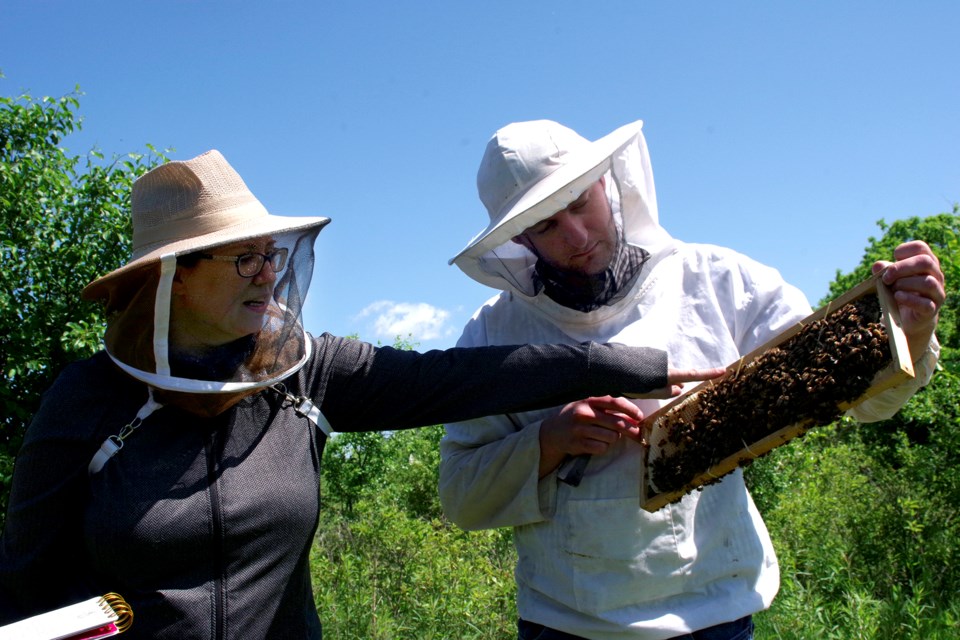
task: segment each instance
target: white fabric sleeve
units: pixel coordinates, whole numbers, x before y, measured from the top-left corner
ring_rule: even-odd
[[[539,421],[524,425],[519,430],[509,418],[501,415],[446,425],[446,434],[440,444],[441,457],[439,487],[440,500],[447,517],[461,528],[468,530],[522,525],[546,519],[540,507],[539,456]],[[555,491],[549,492],[543,497],[550,502],[555,498]],[[548,515],[552,508],[547,504]]]
[[[927,349],[914,362],[914,368],[915,376],[901,384],[877,395],[852,408],[847,414],[860,422],[871,422],[889,419],[895,415],[917,391],[928,384],[937,366],[940,353],[940,345],[934,334]]]
[[[539,440],[540,418],[550,414],[551,409],[519,415],[495,415],[458,423],[449,423],[440,445],[439,495],[446,517],[462,528],[468,530],[513,526],[542,521],[552,513],[556,497],[555,474],[548,475],[542,482],[538,480],[540,448]],[[458,342],[457,347],[481,346],[490,343],[483,322],[475,321],[468,324]],[[555,485],[553,491],[545,494],[547,516],[541,510],[541,486]]]

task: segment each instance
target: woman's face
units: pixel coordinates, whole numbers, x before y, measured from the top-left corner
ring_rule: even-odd
[[[200,259],[193,267],[178,265],[172,288],[170,337],[174,347],[181,349],[192,349],[222,345],[255,333],[262,328],[267,310],[270,305],[277,277],[270,260],[265,260],[261,271],[252,277],[240,277],[235,262],[218,259]],[[259,238],[214,248],[205,253],[233,257],[252,253],[269,254],[274,250],[274,241],[269,238]]]

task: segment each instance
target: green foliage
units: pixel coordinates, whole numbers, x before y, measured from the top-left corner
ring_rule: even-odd
[[[508,531],[464,532],[440,520],[415,517],[387,500],[361,501],[351,518],[344,518],[330,510],[325,510],[311,557],[316,601],[324,626],[324,637],[334,640],[391,640],[398,638],[446,639],[455,638],[486,640],[515,638],[515,589],[512,572],[515,558]]]
[[[439,466],[439,443],[444,427],[438,426],[384,433],[339,433],[328,441],[322,465],[324,501],[321,520],[311,558],[316,599],[327,638],[365,640],[402,638],[451,639],[515,638],[515,588],[512,573],[516,558],[510,530],[464,532],[444,521],[437,493]],[[415,342],[397,337],[394,348],[415,349]]]
[[[758,637],[785,638],[825,638],[918,639],[960,637],[960,503],[960,380],[957,368],[957,284],[960,280],[960,254],[957,250],[960,218],[955,207],[953,213],[880,224],[886,235],[871,239],[861,264],[850,274],[839,274],[830,289],[832,299],[868,276],[874,260],[889,260],[895,246],[907,240],[922,239],[934,248],[946,276],[948,295],[937,331],[942,347],[941,370],[892,419],[862,425],[845,418],[774,451],[747,469],[748,484],[769,528],[781,563],[782,588],[770,611],[757,615]]]
[[[442,512],[437,494],[439,467],[439,442],[443,434],[443,426],[434,426],[396,432],[370,433],[339,433],[329,441],[324,452],[323,473],[326,500],[349,517],[353,515],[355,505],[366,498],[392,503],[413,517],[430,519],[440,517]]]
[[[444,432],[443,426],[437,425],[420,429],[408,430],[394,433],[390,439],[390,459],[388,465],[391,482],[387,489],[390,499],[412,517],[427,519],[438,519],[442,517],[442,509],[437,492],[440,459],[439,444]]]
[[[804,439],[780,448],[762,461],[762,466],[775,468],[782,489],[774,505],[761,507],[776,548],[782,571],[782,588],[770,611],[758,615],[758,637],[795,638],[954,638],[960,631],[957,615],[960,603],[957,599],[960,521],[955,497],[920,479],[917,466],[892,464],[860,436],[870,434],[872,425],[859,425],[847,420],[813,431]],[[901,462],[911,448],[910,457],[923,458],[926,449],[909,446],[904,437],[899,444]]]
[[[84,157],[72,156],[61,145],[68,136],[81,128],[78,92],[60,98],[0,97],[0,304],[0,481],[0,512],[5,504],[13,457],[27,423],[39,405],[40,396],[66,363],[92,354],[99,346],[104,323],[98,306],[80,300],[80,291],[89,281],[121,265],[129,257],[131,232],[127,200],[134,179],[166,158],[147,144],[148,154],[130,154],[105,161],[100,151],[92,150]]]
[[[348,518],[353,515],[355,505],[363,498],[378,493],[381,485],[386,481],[383,473],[386,467],[386,437],[378,432],[360,432],[358,433],[340,433],[328,440],[323,454],[322,468],[325,495],[330,503],[338,505]]]

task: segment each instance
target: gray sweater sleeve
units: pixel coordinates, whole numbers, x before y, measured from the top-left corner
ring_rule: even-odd
[[[310,370],[310,394],[336,431],[394,430],[465,420],[488,415],[523,411],[559,405],[589,396],[647,392],[667,385],[667,353],[657,349],[610,344],[493,346],[416,352],[373,346],[364,342],[324,335],[315,340],[316,353]]]

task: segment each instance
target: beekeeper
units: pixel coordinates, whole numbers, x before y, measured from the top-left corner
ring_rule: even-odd
[[[653,514],[640,509],[641,448],[623,399],[589,398],[568,405],[449,424],[441,444],[440,495],[447,516],[465,529],[512,526],[519,558],[516,571],[520,639],[588,638],[592,640],[683,638],[751,638],[752,614],[770,605],[780,583],[777,562],[766,528],[747,491],[741,470]],[[726,367],[813,312],[801,292],[783,280],[777,271],[726,248],[677,241],[660,224],[650,158],[639,120],[592,143],[559,123],[543,120],[511,124],[495,132],[487,146],[477,174],[478,192],[490,222],[452,261],[474,280],[501,291],[480,308],[466,326],[457,346],[539,343],[615,342],[665,349],[676,367]],[[897,248],[882,279],[894,289],[918,377],[859,406],[855,417],[872,421],[890,416],[931,376],[939,351],[934,332],[945,292],[938,260],[923,242],[910,242]],[[663,402],[650,399],[637,403],[644,416],[654,412]]]

